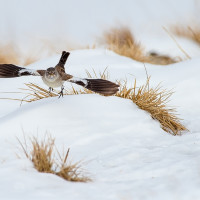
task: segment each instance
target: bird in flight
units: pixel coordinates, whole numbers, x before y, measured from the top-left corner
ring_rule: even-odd
[[[116,93],[119,89],[118,90],[119,85],[116,84],[107,80],[101,79],[78,78],[66,73],[65,71],[65,67],[64,66],[70,54],[69,52],[63,51],[60,59],[58,63],[55,67],[50,67],[45,70],[37,70],[29,69],[21,67],[11,64],[0,64],[0,78],[12,78],[16,77],[33,75],[34,76],[41,76],[41,77],[43,81],[49,88],[49,92],[53,91],[53,88],[61,87],[59,98],[62,96],[63,98],[64,82],[66,81],[77,84],[86,88],[94,92],[105,95],[112,95]]]

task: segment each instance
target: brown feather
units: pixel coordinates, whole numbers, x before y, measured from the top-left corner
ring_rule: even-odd
[[[82,79],[72,78],[71,80],[69,79],[68,81],[75,83],[84,87],[87,89],[91,90],[91,91],[105,95],[112,95],[116,93],[119,89],[118,90],[119,85],[116,84],[107,80],[99,79]]]
[[[38,73],[42,76],[44,76],[46,70],[37,70]]]
[[[66,81],[72,78],[73,78],[73,76],[69,74],[63,73],[61,73],[62,79],[64,81]]]
[[[27,76],[31,75],[36,76],[40,76],[40,75],[42,76],[45,72],[45,70],[36,70],[38,71],[34,70],[28,69],[21,67],[11,64],[0,64],[0,78],[11,78],[23,76]]]
[[[19,67],[15,65],[11,64],[0,64],[0,78],[6,78],[19,77],[19,71],[24,69],[26,68]]]

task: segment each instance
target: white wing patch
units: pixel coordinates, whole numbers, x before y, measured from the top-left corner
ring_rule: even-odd
[[[73,83],[75,83],[82,82],[84,85],[85,88],[88,84],[88,81],[85,79],[80,78],[76,77],[71,77],[73,78],[66,80]]]
[[[36,70],[30,69],[21,69],[21,71],[20,69],[18,73],[20,77],[23,73],[27,73],[31,75],[40,76],[40,75]]]

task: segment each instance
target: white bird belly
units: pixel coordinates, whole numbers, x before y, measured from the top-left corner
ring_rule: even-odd
[[[42,77],[43,82],[49,87],[54,88],[61,87],[62,86],[64,82],[60,77],[56,79],[48,79],[44,77]]]

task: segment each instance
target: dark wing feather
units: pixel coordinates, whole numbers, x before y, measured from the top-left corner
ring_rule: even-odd
[[[73,77],[73,78],[67,80],[70,82],[75,83],[84,87],[94,92],[99,93],[105,95],[112,95],[116,93],[119,89],[119,85],[116,84],[107,80],[99,79],[85,79],[77,78]]]
[[[42,76],[45,72],[45,70],[35,70],[23,68],[12,64],[0,64],[0,78],[11,78],[23,76],[27,76],[31,75],[36,76]]]

